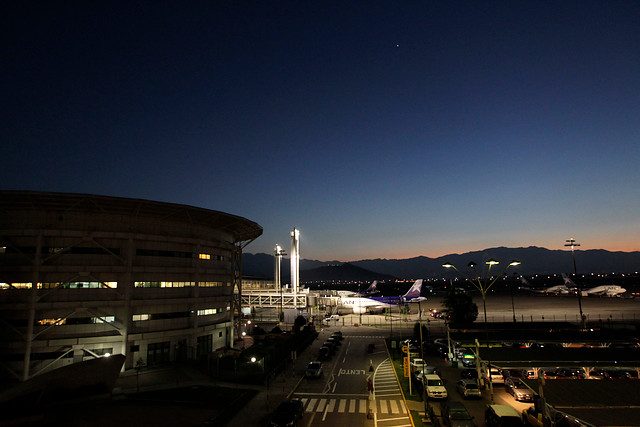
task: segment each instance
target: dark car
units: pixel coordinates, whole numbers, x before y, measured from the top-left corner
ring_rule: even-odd
[[[313,362],[309,362],[308,366],[305,372],[305,377],[310,378],[319,378],[323,375],[322,368],[322,363],[317,361],[311,361]]]
[[[460,373],[460,379],[476,379],[478,378],[478,374],[476,369],[462,369]]]
[[[334,339],[340,340],[344,339],[343,335],[341,331],[336,331],[332,333],[331,338],[336,338]]]
[[[333,336],[327,339],[328,342],[333,342],[335,346],[339,346],[341,345],[341,341],[340,338],[334,337]]]
[[[487,408],[485,412],[485,422],[487,427],[519,427],[523,426],[523,422],[519,413],[511,406],[493,404],[495,405],[487,405]]]
[[[323,347],[325,347],[329,348],[330,352],[330,354],[333,354],[335,352],[336,346],[335,342],[333,341],[328,340],[323,343]]]
[[[585,379],[585,373],[583,369],[579,368],[560,368],[556,370],[558,380],[559,379]]]
[[[463,403],[456,401],[447,401],[442,404],[442,417],[445,424],[450,427],[474,427],[473,417],[467,411]]]
[[[321,360],[325,360],[329,358],[331,354],[331,350],[330,347],[326,346],[322,346],[319,350],[318,357]]]
[[[511,377],[515,378],[526,379],[528,378],[528,372],[522,369],[507,368],[509,369],[502,369],[501,372],[503,376],[504,379]]]
[[[278,427],[282,426],[285,427],[296,426],[299,420],[302,418],[304,410],[304,406],[302,401],[297,399],[292,399],[281,402],[271,416],[268,425],[271,427]]]
[[[612,377],[607,370],[601,369],[596,369],[589,372],[589,374],[590,378],[595,379],[612,379]]]

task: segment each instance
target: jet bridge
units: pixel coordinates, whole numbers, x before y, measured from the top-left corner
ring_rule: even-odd
[[[288,293],[257,291],[244,291],[241,297],[241,305],[244,307],[259,307],[282,308],[291,308],[302,309],[307,307],[307,293]]]

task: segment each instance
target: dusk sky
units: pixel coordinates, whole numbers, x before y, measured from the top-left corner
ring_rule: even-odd
[[[2,104],[1,189],[87,193],[179,203],[231,213],[256,221],[265,233],[245,248],[246,253],[271,252],[278,242],[289,252],[291,228],[301,230],[301,258],[346,261],[375,258],[435,257],[498,246],[539,246],[559,250],[571,236],[581,243],[580,249],[640,250],[640,1],[345,1],[203,1],[199,2],[5,1],[0,11]]]

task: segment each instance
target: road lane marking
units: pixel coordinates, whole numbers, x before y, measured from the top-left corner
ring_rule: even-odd
[[[345,410],[346,405],[347,401],[347,399],[340,399],[339,408],[338,406],[338,411],[339,413],[343,413]]]
[[[349,403],[349,411],[350,413],[354,413],[356,408],[356,401],[355,399],[351,399]]]
[[[326,403],[326,399],[320,399],[319,403],[316,409],[316,412],[322,412],[324,409]]]
[[[366,413],[367,400],[360,400],[359,413]]]
[[[400,412],[396,401],[394,400],[390,400],[389,402],[390,408],[390,412],[394,414],[396,414]]]
[[[387,402],[386,400],[380,400],[380,409],[383,414],[384,414],[388,413]]]

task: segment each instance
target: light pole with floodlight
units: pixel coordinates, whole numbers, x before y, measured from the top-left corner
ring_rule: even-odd
[[[571,249],[574,271],[574,277],[577,281],[577,273],[576,262],[575,258],[574,247],[578,247],[581,245],[576,242],[574,238],[570,238],[566,240],[565,247],[570,247]],[[585,329],[585,319],[582,308],[581,299],[581,291],[580,286],[576,283],[578,298],[579,309],[581,326],[582,329]]]
[[[462,272],[454,265],[448,262],[442,265],[446,268],[453,268],[467,280],[476,288],[480,291],[483,302],[484,318],[485,330],[487,326],[486,296],[487,292],[491,289],[499,277],[503,276],[507,269],[512,266],[520,265],[521,261],[515,260],[511,261],[503,270],[499,275],[497,275],[489,284],[489,274],[492,267],[500,263],[492,258],[485,262],[489,266],[484,281],[479,276],[474,280],[470,278]],[[468,263],[468,267],[473,268],[478,265],[473,261]]]

